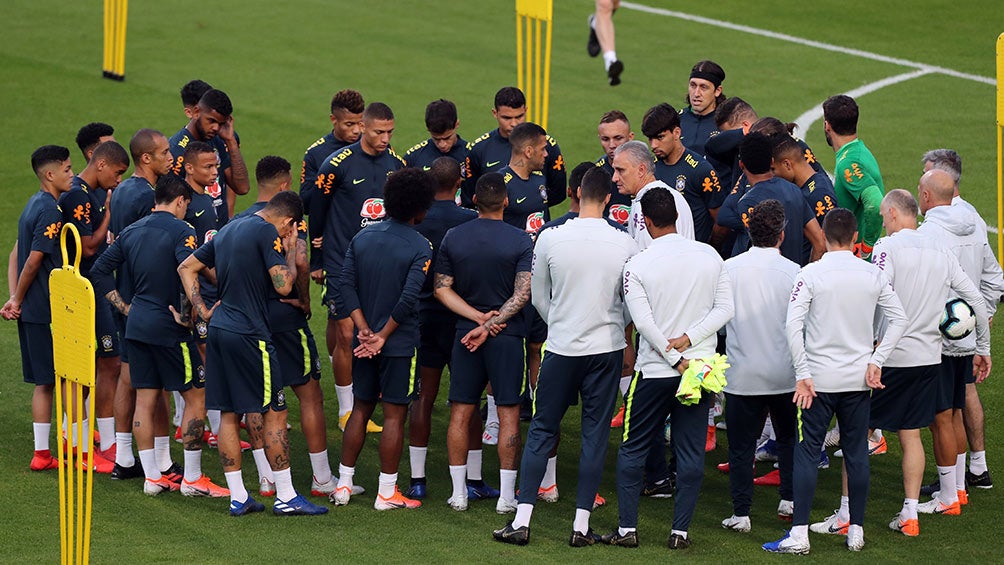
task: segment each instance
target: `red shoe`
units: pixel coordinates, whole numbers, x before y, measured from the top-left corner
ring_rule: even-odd
[[[218,449],[218,436],[206,430],[204,437],[204,444],[209,447],[214,449]],[[251,449],[251,444],[243,440],[239,440],[240,448],[242,452],[246,451]]]
[[[623,404],[618,411],[612,419],[610,424],[611,428],[620,428],[624,426],[625,407]]]
[[[594,500],[593,509],[594,510],[605,505],[606,503],[606,499],[597,493]]]
[[[729,462],[725,462],[717,465],[717,470],[725,474],[729,474],[730,470],[730,464]]]
[[[53,457],[50,450],[36,450],[30,462],[30,469],[33,471],[44,471],[58,468],[58,459]]]
[[[180,426],[179,425],[176,429],[175,435],[174,436],[174,440],[179,443],[183,443],[183,434]]]
[[[968,505],[969,500],[968,499],[968,492],[965,490],[958,490],[957,495],[960,505]]]
[[[111,447],[103,451],[99,450],[98,453],[104,458],[110,461],[114,462],[116,458],[117,448],[117,444],[113,444]]]
[[[717,444],[716,439],[716,427],[712,425],[708,427],[707,436],[705,450],[707,452],[713,451],[716,447]]]
[[[774,470],[762,476],[754,478],[754,485],[761,486],[780,486],[780,475],[779,470]]]
[[[391,497],[386,498],[378,494],[374,504],[374,508],[379,511],[398,509],[413,509],[418,508],[422,505],[421,501],[407,498],[402,495],[395,486],[395,491]]]
[[[78,456],[77,468],[83,470],[87,464],[92,464],[94,472],[101,474],[111,474],[114,468],[114,462],[106,459],[98,453],[93,454],[85,452]]]

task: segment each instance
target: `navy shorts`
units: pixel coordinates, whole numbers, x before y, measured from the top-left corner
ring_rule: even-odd
[[[133,389],[161,389],[169,391],[185,391],[191,388],[203,388],[205,384],[205,368],[193,336],[182,342],[171,346],[149,344],[134,340],[127,339],[128,346],[133,355],[130,364],[130,376]]]
[[[321,366],[314,338],[308,327],[297,330],[282,332],[273,332],[272,337],[272,342],[275,348],[284,386],[296,387],[307,383],[312,379],[317,380],[321,379]]]
[[[939,385],[936,411],[940,412],[951,409],[965,409],[966,386],[967,378],[971,378],[973,369],[973,356],[952,356],[942,355],[942,361],[940,365]]]
[[[870,428],[894,431],[927,428],[933,421],[937,406],[937,388],[940,375],[940,364],[911,367],[883,367],[881,380],[886,388],[873,390],[871,397],[870,416]]]
[[[394,404],[407,405],[412,401],[416,393],[415,366],[415,357],[395,357],[379,355],[372,358],[352,358],[353,395],[362,401],[374,403],[378,401]]]
[[[207,348],[206,408],[225,412],[246,413],[262,413],[268,410],[281,411],[286,409],[285,395],[277,355],[272,343],[249,335],[240,334],[217,328],[208,333]]]
[[[526,350],[524,338],[505,334],[488,338],[484,344],[472,353],[459,341],[469,330],[458,330],[455,334],[452,356],[449,398],[450,402],[457,402],[467,404],[478,404],[487,384],[491,383],[495,400],[498,406],[512,406],[520,403],[524,387]]]
[[[429,309],[420,311],[419,321],[420,335],[420,345],[418,351],[418,366],[440,370],[450,364],[456,331],[456,317],[452,312],[442,309]]]
[[[113,308],[104,296],[99,296],[95,295],[95,331],[97,347],[96,352],[97,357],[104,358],[108,358],[119,357],[120,354],[118,329],[113,317]]]
[[[523,314],[528,334],[527,337],[527,343],[542,343],[546,342],[548,327],[534,306],[528,303],[524,308],[522,314]]]
[[[119,349],[120,355],[120,361],[125,364],[129,363],[127,347],[127,341],[125,338],[125,333],[126,317],[113,308],[112,313],[117,332],[120,337]]]
[[[31,323],[18,320],[17,324],[22,364],[22,369],[24,382],[36,385],[55,385],[53,354],[53,341],[50,324]]]
[[[349,317],[349,312],[339,312],[337,305],[339,294],[338,288],[340,276],[336,276],[328,274],[325,279],[325,289],[323,297],[323,304],[327,307],[329,320],[341,320]]]

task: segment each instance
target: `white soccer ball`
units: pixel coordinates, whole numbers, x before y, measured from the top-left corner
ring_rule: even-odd
[[[939,325],[939,330],[944,337],[949,340],[957,340],[965,338],[972,333],[976,325],[976,319],[974,310],[966,301],[961,298],[956,298],[947,302]]]

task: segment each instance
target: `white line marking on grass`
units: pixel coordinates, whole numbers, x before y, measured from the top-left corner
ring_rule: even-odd
[[[878,54],[870,52],[817,41],[771,31],[676,11],[653,7],[632,2],[621,2],[622,7],[648,13],[655,14],[756,35],[829,51],[860,57],[876,61],[909,67],[992,85],[998,84],[994,78],[977,75],[946,68]]]
[[[887,86],[889,86],[937,72],[929,68],[909,72],[885,78],[846,92],[846,95],[856,98],[876,91]],[[798,135],[804,139],[808,136],[808,131],[814,123],[823,117],[822,103],[820,103],[799,116],[795,121],[798,127]]]

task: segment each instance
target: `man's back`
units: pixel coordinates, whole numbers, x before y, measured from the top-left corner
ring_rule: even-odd
[[[453,201],[443,200],[435,200],[431,206],[422,222],[413,227],[431,243],[433,250],[432,264],[435,265],[441,245],[446,233],[454,227],[477,218],[476,212],[459,206]],[[439,301],[434,299],[433,294],[434,274],[430,272],[423,286],[420,297],[422,301],[422,308],[431,308],[447,310]]]
[[[40,190],[32,195],[19,218],[18,226],[17,255],[18,274],[20,275],[32,251],[39,251],[45,254],[39,270],[24,297],[20,319],[25,322],[49,324],[51,320],[49,297],[49,273],[62,263],[59,253],[59,240],[62,223],[62,217],[55,198],[48,193]]]
[[[448,276],[454,279],[452,287],[469,305],[482,312],[499,309],[513,294],[516,272],[530,272],[531,267],[533,243],[528,234],[501,221],[479,218],[460,225],[447,232],[440,249],[435,270],[437,274]],[[517,315],[510,319],[502,333],[518,336],[525,336],[526,330],[523,316]],[[457,325],[458,330],[468,330],[474,328],[474,323],[461,317]]]
[[[155,202],[155,189],[146,178],[134,176],[122,181],[114,191],[111,198],[110,207],[109,231],[118,236],[127,227],[138,220],[150,214]]]
[[[728,384],[725,390],[730,393],[748,395],[772,394],[794,389],[794,370],[785,334],[785,322],[788,302],[799,268],[797,264],[783,257],[776,248],[753,247],[746,252],[725,261],[725,267],[733,281],[732,294],[736,313],[726,326],[727,330],[726,353],[732,366],[728,371]]]
[[[560,355],[577,356],[605,353],[626,347],[623,328],[626,324],[626,313],[622,296],[622,274],[625,263],[638,251],[637,245],[627,233],[612,227],[604,219],[576,218],[560,226],[543,231],[537,241],[534,253],[534,275],[531,279],[533,303],[549,327],[546,349]]]

